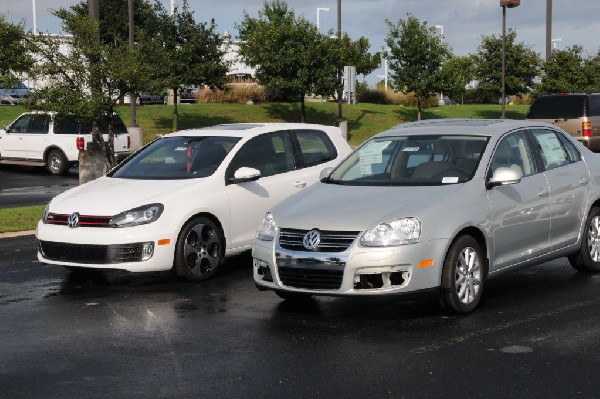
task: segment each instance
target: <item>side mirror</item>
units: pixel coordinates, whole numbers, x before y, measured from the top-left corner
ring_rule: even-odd
[[[326,178],[330,175],[334,168],[332,167],[327,167],[320,171],[319,180],[322,180]]]
[[[498,167],[495,171],[492,177],[488,182],[487,186],[490,188],[497,186],[514,184],[519,182],[522,178],[523,174],[519,167],[519,169],[508,167]]]
[[[228,182],[230,184],[236,184],[245,182],[254,181],[258,180],[261,176],[261,172],[256,169],[248,167],[241,167],[235,171],[233,178],[230,178]]]
[[[3,125],[5,126],[3,127],[6,133],[9,133],[10,131],[10,127],[12,127],[8,124],[5,124],[7,125]]]

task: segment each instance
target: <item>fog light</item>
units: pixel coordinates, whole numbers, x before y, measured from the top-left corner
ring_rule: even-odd
[[[265,262],[261,260],[255,259],[254,260],[254,266],[256,269],[258,276],[262,276],[262,280],[270,282],[273,282],[273,278],[268,263]]]
[[[144,261],[148,260],[153,256],[154,250],[154,242],[144,242],[142,248],[142,261]]]

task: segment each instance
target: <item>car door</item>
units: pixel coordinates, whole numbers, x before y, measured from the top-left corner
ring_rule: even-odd
[[[488,170],[488,179],[500,167],[507,167],[519,170],[523,173],[522,179],[517,183],[493,187],[487,191],[488,198],[492,214],[491,227],[493,238],[493,252],[491,262],[491,271],[498,270],[538,256],[548,251],[548,247],[550,232],[550,218],[551,212],[549,190],[545,175],[538,170],[530,143],[524,130],[508,134],[498,142]]]
[[[589,172],[578,151],[565,137],[561,137],[561,134],[550,129],[536,128],[531,130],[540,152],[548,184],[551,203],[551,220],[550,249],[555,250],[577,242],[582,222],[585,220],[590,181]]]
[[[22,135],[25,146],[26,155],[26,159],[31,160],[44,160],[44,152],[49,145],[51,139],[49,135],[50,124],[51,118],[49,114],[31,114],[29,122],[25,130]]]
[[[26,138],[28,134],[29,126],[35,114],[23,114],[9,126],[8,132],[0,136],[1,143],[0,144],[0,150],[2,158],[21,159],[27,159]]]
[[[291,143],[287,132],[282,131],[261,135],[246,142],[235,155],[226,171],[226,191],[230,212],[231,227],[230,232],[230,246],[235,248],[251,245],[259,221],[270,208],[288,196],[298,191],[306,185],[301,171],[296,170]],[[261,171],[261,176],[258,180],[240,183],[233,183],[229,181],[240,167],[250,167]]]

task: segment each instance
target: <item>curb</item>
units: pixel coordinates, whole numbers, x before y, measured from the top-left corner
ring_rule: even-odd
[[[35,234],[35,230],[27,230],[29,231],[10,232],[0,233],[0,238],[9,238],[22,236],[29,235],[33,235]]]

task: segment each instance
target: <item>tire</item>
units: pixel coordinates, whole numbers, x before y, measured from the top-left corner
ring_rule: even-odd
[[[586,220],[583,233],[580,247],[577,253],[573,254],[568,259],[573,268],[580,272],[589,273],[593,273],[600,272],[600,208],[594,207],[590,211]]]
[[[46,158],[46,162],[47,168],[51,174],[56,175],[63,175],[67,173],[70,167],[69,163],[63,152],[57,149],[53,149],[48,152]]]
[[[442,275],[440,300],[442,307],[447,313],[456,314],[465,314],[474,310],[477,306],[481,298],[483,292],[486,270],[484,257],[478,242],[472,236],[464,235],[456,239],[451,246],[445,260]]]
[[[220,229],[211,219],[204,217],[195,217],[186,223],[180,232],[175,251],[174,270],[177,275],[191,281],[202,281],[210,278],[216,273],[222,261],[224,254],[224,241],[223,234]]]

